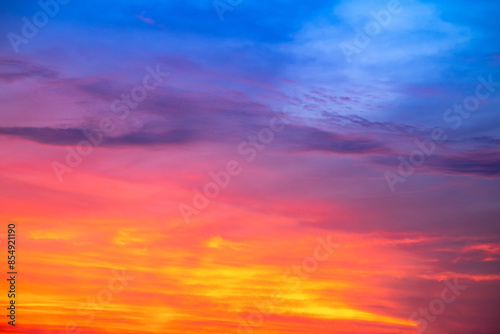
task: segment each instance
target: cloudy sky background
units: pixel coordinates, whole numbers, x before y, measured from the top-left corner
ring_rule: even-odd
[[[211,1],[71,1],[15,53],[7,34],[21,34],[22,17],[32,18],[40,8],[36,1],[3,1],[0,5],[0,102],[0,210],[4,223],[17,222],[19,245],[19,325],[15,330],[21,333],[60,333],[71,320],[87,333],[237,333],[240,321],[256,310],[253,302],[266,300],[275,289],[285,290],[285,301],[254,331],[268,333],[417,333],[418,323],[408,318],[440,295],[446,280],[457,278],[468,288],[427,326],[426,333],[487,334],[500,331],[496,308],[500,291],[500,206],[500,137],[498,108],[500,99],[500,5],[493,0],[473,3],[466,1],[400,1],[401,12],[348,63],[339,45],[344,42],[352,44],[357,32],[373,19],[370,12],[388,9],[385,1],[243,1],[220,20]],[[178,209],[181,202],[190,205],[195,191],[210,181],[209,172],[222,170],[230,160],[240,161],[243,171],[187,225]],[[407,158],[416,147],[415,140],[429,140],[437,126],[449,137],[392,192],[383,173],[398,173],[399,155]],[[329,236],[342,246],[293,292],[286,288],[281,275],[313,254],[318,239]],[[52,162],[65,163],[67,152],[85,138],[83,130],[96,130],[103,119],[111,119],[116,128],[77,166],[58,180]],[[112,102],[141,83],[149,65],[171,74],[123,119],[111,111]],[[447,110],[475,93],[479,78],[489,78],[499,83],[489,97],[458,126],[442,118]],[[276,114],[289,123],[250,163],[237,151],[240,144],[265,127]],[[85,303],[107,285],[113,268],[125,268],[135,279],[100,312]]]

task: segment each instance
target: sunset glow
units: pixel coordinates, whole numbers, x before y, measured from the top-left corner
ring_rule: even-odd
[[[113,1],[37,0],[1,2],[0,85],[0,206],[2,251],[6,253],[15,232],[15,253],[15,266],[5,258],[0,332],[40,334],[162,333],[253,334],[499,334],[500,270],[500,69],[500,3],[494,2],[320,0],[308,1]],[[15,327],[8,315],[15,299]],[[15,297],[6,296],[15,285]]]

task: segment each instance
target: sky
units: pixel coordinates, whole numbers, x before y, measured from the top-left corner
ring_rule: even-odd
[[[500,301],[500,48],[500,5],[497,1],[333,0],[287,1],[213,0],[118,1],[77,0],[5,1],[0,2],[0,203],[2,249],[7,249],[8,224],[16,224],[16,326],[4,314],[0,332],[44,334],[68,333],[347,334],[427,333],[432,334],[499,334],[498,306]],[[2,280],[2,291],[9,290],[8,281]],[[2,292],[3,307],[11,300]]]

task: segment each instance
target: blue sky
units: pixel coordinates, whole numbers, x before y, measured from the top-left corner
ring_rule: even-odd
[[[340,277],[331,270],[317,282],[322,294],[345,286],[345,305],[330,304],[312,311],[312,318],[304,317],[307,307],[286,309],[291,318],[270,323],[269,333],[309,322],[303,333],[318,333],[323,320],[328,328],[338,312],[323,318],[329,307],[354,315],[346,333],[380,333],[382,327],[375,321],[358,324],[359,319],[384,319],[393,334],[401,329],[394,324],[416,327],[407,321],[409,314],[434,298],[432,292],[440,289],[443,278],[459,277],[469,282],[472,293],[454,310],[427,333],[489,333],[496,330],[493,292],[498,291],[500,143],[500,5],[498,1],[249,1],[233,1],[221,20],[213,1],[89,1],[69,0],[32,36],[23,36],[24,25],[42,10],[37,1],[1,1],[0,6],[0,163],[4,220],[23,220],[34,232],[25,240],[34,259],[43,247],[54,238],[58,252],[81,258],[87,253],[75,250],[90,240],[87,217],[102,237],[102,247],[94,245],[110,262],[122,260],[113,253],[117,246],[137,266],[139,254],[149,254],[152,265],[144,270],[158,278],[155,264],[164,262],[158,254],[174,253],[185,258],[186,276],[192,279],[209,264],[225,266],[214,288],[235,307],[226,314],[204,314],[212,307],[222,307],[210,292],[193,290],[181,283],[168,286],[168,294],[156,297],[175,314],[188,314],[219,334],[234,325],[235,310],[245,309],[238,296],[250,297],[239,277],[225,277],[229,271],[249,269],[227,260],[235,254],[252,264],[251,272],[265,261],[277,273],[282,263],[292,263],[304,255],[295,247],[324,233],[335,233],[355,250],[341,254],[336,264],[353,276],[343,277],[336,288],[327,285]],[[275,134],[269,146],[250,148],[260,155],[203,214],[197,215],[189,233],[180,227],[179,203],[190,203],[194,189],[202,187],[210,171],[218,170],[232,159],[242,159],[237,147],[265,129],[276,115],[288,121],[285,131]],[[103,138],[72,167],[68,159],[90,132]],[[363,302],[358,294],[367,283],[357,272],[370,272],[374,288]],[[32,314],[33,328],[57,326]],[[152,71],[169,73],[151,90]],[[276,247],[297,252],[269,259]],[[179,324],[171,333],[197,326],[178,318]],[[103,135],[102,120],[112,120],[115,129]],[[136,103],[125,99],[143,90],[148,95]],[[43,272],[33,263],[30,276],[41,280]],[[136,290],[126,307],[147,296]],[[237,295],[223,295],[227,278]],[[215,249],[224,251],[200,260],[191,260]],[[201,308],[186,311],[183,297]],[[154,318],[149,321],[161,333],[161,320]],[[132,237],[142,229],[149,231],[147,238]],[[173,234],[168,245],[156,238]],[[317,305],[326,301],[308,291]],[[160,250],[156,254],[146,253],[150,244]],[[363,259],[376,257],[377,265],[366,264]],[[97,323],[94,332],[112,325]],[[366,38],[367,26],[378,30]],[[178,298],[176,306],[168,304],[169,297]],[[127,111],[126,115],[116,113],[116,105]],[[58,311],[69,307],[61,301]],[[376,15],[387,21],[377,24]],[[24,41],[13,47],[14,38]],[[63,259],[69,269],[73,262]],[[118,236],[110,235],[119,226]],[[377,293],[390,290],[386,297]],[[57,227],[64,231],[59,239]]]

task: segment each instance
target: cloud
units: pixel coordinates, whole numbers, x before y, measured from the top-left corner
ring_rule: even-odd
[[[59,74],[55,71],[40,65],[36,65],[30,62],[20,60],[16,60],[9,58],[0,58],[0,79],[7,83],[11,83],[19,80],[33,78],[47,80],[52,80],[58,78]]]
[[[310,127],[302,127],[297,126],[288,128],[284,134],[285,139],[278,139],[292,151],[316,151],[329,152],[343,154],[375,154],[390,153],[385,147],[383,143],[374,140],[363,138],[359,136],[353,137],[345,136]]]
[[[493,177],[500,177],[500,153],[496,150],[484,150],[480,151],[475,151],[445,156],[437,156],[428,160],[432,170],[445,173],[465,175],[473,175]]]
[[[147,12],[143,11],[140,15],[134,15],[142,21],[149,24],[153,25],[155,24],[155,20],[154,19],[145,17],[144,14]]]
[[[72,128],[68,129],[46,128],[20,127],[18,128],[0,128],[0,135],[22,138],[43,144],[54,145],[54,146],[77,145],[80,141],[89,139],[85,136],[85,132],[94,132],[95,130],[84,128],[78,129]],[[188,131],[180,130],[173,130],[155,134],[147,133],[130,133],[115,137],[104,137],[102,146],[139,146],[163,144],[177,144],[190,142],[192,136]]]
[[[316,151],[341,154],[380,154],[389,152],[382,143],[368,139],[358,138],[351,138],[309,127],[297,126],[291,126],[272,144],[284,150],[298,152]],[[170,129],[160,127],[150,128],[151,125],[147,125],[137,132],[130,132],[122,135],[105,137],[101,145],[105,147],[124,146],[144,146],[170,144],[186,144],[192,142],[212,141],[218,143],[226,143],[229,139],[237,143],[242,142],[237,138],[246,138],[237,133],[233,133],[228,129],[219,128],[217,132],[213,132],[210,127],[198,128],[198,122],[194,128],[188,124],[183,128]],[[21,138],[39,143],[57,146],[76,145],[83,140],[87,140],[85,133],[91,133],[97,131],[90,128],[69,128],[65,129],[55,128],[13,127],[2,127],[0,131],[0,135]],[[254,125],[253,129],[255,133],[262,128]],[[243,126],[239,130],[244,131]]]

